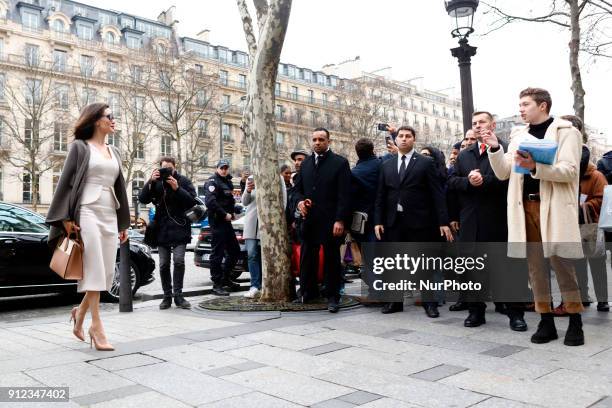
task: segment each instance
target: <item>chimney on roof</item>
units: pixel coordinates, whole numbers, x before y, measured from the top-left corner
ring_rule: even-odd
[[[176,9],[176,6],[172,6],[168,9],[160,13],[157,18],[157,21],[167,25],[170,26],[175,26],[178,22],[174,17]]]
[[[209,37],[210,31],[209,29],[205,29],[201,31],[196,35],[196,37],[199,41],[209,42]]]

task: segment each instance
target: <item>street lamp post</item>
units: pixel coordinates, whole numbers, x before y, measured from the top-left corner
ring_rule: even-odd
[[[454,38],[458,38],[459,46],[451,49],[452,56],[457,58],[460,71],[462,110],[464,133],[471,128],[471,118],[474,111],[471,71],[471,57],[475,56],[477,48],[469,45],[468,40],[469,35],[474,32],[473,25],[473,18],[480,0],[450,0],[445,2],[446,10],[450,17],[454,19],[454,28],[451,33]]]

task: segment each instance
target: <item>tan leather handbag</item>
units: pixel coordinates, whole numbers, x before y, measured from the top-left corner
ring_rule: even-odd
[[[79,232],[70,231],[59,241],[57,246],[54,251],[50,265],[50,269],[57,273],[61,278],[69,280],[81,280],[83,277],[83,244]]]

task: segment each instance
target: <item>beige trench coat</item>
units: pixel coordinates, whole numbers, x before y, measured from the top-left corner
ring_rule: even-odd
[[[541,233],[545,258],[555,255],[565,258],[583,258],[578,219],[579,166],[581,156],[582,138],[580,132],[572,127],[571,123],[560,119],[555,119],[547,130],[544,138],[557,142],[558,146],[554,164],[550,165],[536,163],[536,171],[529,176],[514,172],[514,156],[522,139],[528,135],[528,127],[517,129],[512,132],[510,144],[506,153],[501,149],[489,153],[491,166],[496,176],[502,180],[509,179],[508,198],[507,202],[509,257],[526,258],[526,230],[523,203],[523,177],[533,177],[540,180],[540,215]]]

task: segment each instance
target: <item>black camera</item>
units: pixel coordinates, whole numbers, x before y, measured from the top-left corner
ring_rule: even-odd
[[[172,174],[173,170],[170,168],[161,168],[158,170],[160,175],[160,179],[165,182]]]
[[[385,123],[378,123],[377,126],[378,131],[388,131],[389,127],[389,125]]]

